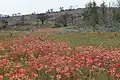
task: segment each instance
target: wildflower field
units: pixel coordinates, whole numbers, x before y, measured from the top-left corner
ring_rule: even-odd
[[[0,80],[120,80],[120,41],[120,34],[118,33],[84,33],[76,32],[65,34],[57,34],[41,33],[39,32],[31,34],[22,33],[21,35],[17,34],[12,34],[11,32],[9,33],[0,33],[0,62]]]

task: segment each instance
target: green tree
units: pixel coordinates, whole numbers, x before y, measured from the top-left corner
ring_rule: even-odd
[[[83,20],[86,24],[87,23],[88,26],[92,26],[94,31],[95,31],[96,27],[97,24],[98,26],[99,22],[99,16],[98,9],[99,9],[95,1],[91,2],[89,2],[86,6],[85,10],[83,14]]]
[[[93,3],[92,12],[93,20],[96,26],[96,24],[99,24],[99,18],[98,11],[98,7],[95,1]]]
[[[60,19],[64,27],[68,26],[67,21],[68,23],[69,15],[70,14],[66,13],[62,15],[61,14]]]
[[[66,11],[66,13],[62,14],[55,20],[56,24],[60,27],[60,26],[64,26],[64,27],[68,26],[68,21],[70,17],[70,13],[69,15]]]
[[[100,19],[102,22],[102,24],[106,24],[106,18],[107,14],[106,16],[107,12],[107,6],[104,1],[102,2],[104,3],[100,4]]]
[[[70,11],[74,9],[73,6],[69,6],[69,9],[68,10]]]
[[[26,16],[22,15],[21,19],[21,23],[24,27],[25,21],[25,17]]]
[[[37,14],[37,19],[41,21],[42,23],[43,25],[46,19],[47,21],[47,15],[44,13],[40,13],[42,14]]]
[[[2,18],[1,22],[2,20],[2,24],[3,28],[6,28],[8,25],[8,21],[5,20],[5,18]]]

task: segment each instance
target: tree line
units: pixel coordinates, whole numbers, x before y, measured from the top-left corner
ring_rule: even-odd
[[[95,1],[91,2],[89,2],[86,6],[85,10],[83,14],[83,20],[84,24],[85,24],[89,27],[91,26],[93,29],[93,31],[100,30],[98,29],[102,28],[106,31],[120,31],[120,0],[117,0],[117,1],[116,5],[114,2],[112,5],[107,6],[105,2],[103,0],[103,3],[99,6],[97,5]]]
[[[82,27],[83,28],[89,30],[91,29],[93,31],[112,31],[112,32],[116,31],[120,31],[120,0],[117,0],[116,3],[114,1],[111,6],[109,2],[109,4],[108,6],[104,0],[99,6],[98,6],[95,1],[92,1],[85,5],[84,11],[83,11],[81,15],[69,14],[71,13],[65,12],[66,13],[62,15],[57,18],[56,21],[58,24],[59,27],[61,23],[63,27],[64,26],[68,26],[68,23],[72,23],[72,26],[77,26],[78,29]]]
[[[70,8],[68,9],[64,9],[64,7],[60,7],[60,9],[59,13],[62,12],[63,12],[63,14],[57,15],[57,17],[53,20],[55,24],[54,25],[55,27],[59,27],[74,26],[74,28],[76,28],[80,30],[82,28],[86,30],[87,32],[87,30],[98,31],[120,31],[120,0],[117,0],[115,4],[115,2],[112,3],[112,5],[107,5],[105,1],[104,1],[99,5],[97,5],[95,1],[92,1],[85,5],[85,8],[83,8],[83,12],[82,12],[78,14],[74,12],[73,10],[76,10],[72,7],[74,6],[70,6]],[[41,22],[44,26],[45,21],[48,20],[49,16],[46,14],[51,13],[55,12],[53,11],[55,10],[51,9],[49,10],[45,13],[36,14],[34,13],[30,15],[36,15],[37,22],[39,23],[41,20]],[[6,19],[6,18],[2,18],[1,20],[3,24],[3,28],[7,28],[6,27],[8,24],[7,20]],[[18,25],[24,25],[25,17],[26,16],[22,15],[20,21]],[[22,14],[18,13],[19,16]],[[6,17],[8,18],[9,16]],[[70,12],[68,11],[72,11]],[[13,16],[15,16],[14,14]],[[72,12],[73,11],[73,14]]]

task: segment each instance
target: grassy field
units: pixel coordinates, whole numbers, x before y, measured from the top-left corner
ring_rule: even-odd
[[[0,32],[0,41],[2,41],[14,38],[15,37],[21,36],[29,33],[30,32],[22,31],[3,31],[5,32]]]
[[[59,40],[57,41],[61,40],[65,41],[70,42],[72,47],[81,46],[101,46],[109,48],[120,48],[120,33],[96,33],[98,32],[94,33],[96,32],[91,33],[87,33],[77,32],[72,32],[74,33],[62,34],[56,34],[54,38],[52,39],[55,40]]]
[[[29,35],[34,35],[41,36],[42,33],[43,37],[45,35],[48,35],[49,34],[49,37],[47,37],[47,39],[55,41],[62,41],[69,42],[73,48],[77,46],[100,46],[108,48],[120,48],[120,33],[109,33],[111,32],[107,33],[91,32],[89,33],[75,32],[63,34],[64,33],[57,34],[53,33],[55,34],[51,34],[47,33],[50,32],[52,32],[62,30],[64,29],[62,28],[58,29],[41,29],[35,32],[18,31],[12,31],[4,32],[0,32],[0,40],[3,40],[19,36],[28,34]],[[44,35],[43,34],[44,32]],[[51,36],[53,37],[50,37]]]
[[[45,38],[45,40],[48,39],[48,40],[57,41],[63,41],[68,42],[70,43],[72,48],[76,47],[77,46],[95,46],[104,47],[112,49],[116,48],[120,48],[120,33],[108,33],[92,32],[87,32],[85,33],[79,32],[65,33],[67,34],[61,33],[57,34],[59,33],[54,34],[56,33],[51,34],[51,31],[52,32],[56,31],[63,30],[63,28],[60,29],[44,29],[38,30],[34,32],[17,31],[1,32],[0,33],[0,41],[4,41],[10,39],[12,39],[19,36],[24,35],[31,35],[38,36],[42,37],[41,36]],[[106,73],[102,73],[101,75],[97,76],[97,80],[109,80],[107,76],[106,77]],[[48,33],[49,31],[50,33]]]

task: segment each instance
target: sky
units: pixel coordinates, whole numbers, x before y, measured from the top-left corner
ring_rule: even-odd
[[[3,14],[10,15],[14,13],[29,14],[34,13],[32,12],[40,13],[45,12],[49,9],[53,8],[54,11],[59,10],[59,8],[60,6],[65,8],[69,8],[69,6],[75,6],[76,8],[80,7],[78,8],[82,8],[86,5],[85,4],[89,2],[91,0],[0,0],[0,14]],[[101,3],[102,3],[103,0],[95,0],[98,5]],[[107,2],[112,1],[110,0],[104,0]]]

